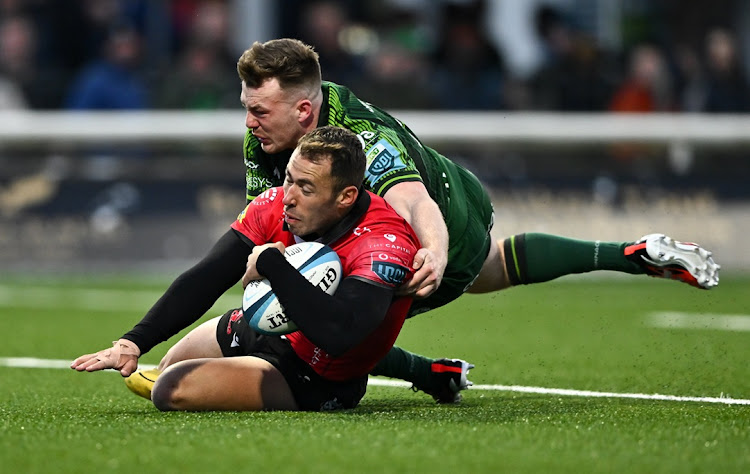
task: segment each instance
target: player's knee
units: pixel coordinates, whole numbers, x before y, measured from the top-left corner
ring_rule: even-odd
[[[184,377],[198,366],[190,361],[186,361],[170,367],[162,373],[157,379],[152,390],[151,399],[156,408],[162,411],[171,411],[185,409],[183,408],[188,400],[186,396],[187,390],[184,383]]]
[[[166,372],[161,374],[154,385],[151,395],[151,399],[156,408],[162,411],[171,411],[177,409],[173,401],[173,395],[177,389],[177,384],[169,374]]]

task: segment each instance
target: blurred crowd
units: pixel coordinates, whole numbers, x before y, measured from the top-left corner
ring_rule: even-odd
[[[669,36],[670,24],[660,25],[663,16],[642,24],[658,27],[631,29],[618,49],[603,44],[565,8],[566,2],[537,3],[533,17],[534,32],[543,50],[543,60],[531,71],[520,74],[511,68],[487,28],[487,0],[361,0],[319,1],[287,0],[274,3],[274,30],[281,36],[297,37],[313,45],[320,55],[324,78],[349,86],[358,96],[388,109],[514,110],[649,112],[668,111],[711,112],[750,112],[750,88],[742,60],[740,39],[728,21],[706,22],[689,35]],[[233,0],[0,0],[0,109],[214,109],[239,107],[239,86],[234,64],[242,51],[233,46]],[[644,11],[670,14],[669,7],[685,9],[702,2],[640,2]]]

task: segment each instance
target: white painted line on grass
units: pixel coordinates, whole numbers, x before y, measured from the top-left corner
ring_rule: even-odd
[[[656,394],[601,392],[595,391],[549,388],[511,385],[474,385],[471,389],[488,390],[493,390],[552,395],[604,398],[618,398],[652,400],[690,402],[719,403],[733,405],[750,405],[750,399],[737,399],[725,397],[701,397],[679,396]]]
[[[113,312],[135,312],[144,313],[163,295],[164,291],[148,290],[127,290],[105,289],[73,288],[30,286],[0,285],[0,307],[17,307],[23,309],[56,309],[62,306],[70,310]],[[239,307],[241,302],[241,295],[237,296],[229,294],[220,297],[214,305],[220,312]]]
[[[750,315],[738,314],[696,313],[691,313],[671,311],[663,311],[659,312],[652,312],[646,315],[646,324],[652,327],[672,329],[690,329],[731,331],[737,332],[750,331]]]
[[[513,385],[490,385],[478,384],[470,387],[470,390],[480,390],[501,391],[566,396],[570,396],[604,398],[619,398],[653,400],[688,402],[694,402],[717,403],[739,405],[750,405],[750,399],[736,399],[724,397],[691,397],[655,394],[623,393],[551,388]],[[411,387],[411,383],[400,381],[370,377],[369,382],[370,385],[399,387]]]
[[[470,390],[480,390],[501,391],[566,396],[605,398],[617,398],[667,401],[712,403],[732,405],[750,405],[750,399],[739,399],[724,397],[701,397],[679,396],[656,394],[624,393],[550,388],[513,385],[487,385],[480,384],[471,386]],[[7,358],[0,358],[0,366],[9,367],[25,368],[70,369],[71,360],[64,360],[29,358]],[[410,387],[411,383],[388,379],[370,377],[368,385],[391,387]],[[140,368],[146,370],[153,368],[153,365],[139,364]]]

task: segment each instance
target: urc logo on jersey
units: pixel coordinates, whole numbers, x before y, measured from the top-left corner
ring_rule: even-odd
[[[380,144],[377,144],[370,153],[376,153],[376,155],[368,169],[369,173],[373,175],[378,176],[394,165],[395,160],[395,156],[389,152],[390,151]]]
[[[407,269],[400,265],[388,262],[378,261],[372,261],[372,269],[384,282],[396,285],[402,284],[407,274]]]

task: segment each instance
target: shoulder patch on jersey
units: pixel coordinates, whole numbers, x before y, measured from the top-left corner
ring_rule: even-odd
[[[238,216],[237,219],[238,222],[242,223],[246,215],[247,211],[248,208],[250,204],[249,204],[245,206],[245,207]]]
[[[402,265],[378,258],[378,254],[374,254],[372,261],[372,271],[385,283],[396,286],[400,285],[405,279],[409,272],[409,269]]]
[[[385,139],[381,139],[372,146],[367,152],[367,157],[368,167],[366,171],[366,181],[373,183],[377,182],[383,174],[394,171],[406,168],[406,165],[402,159],[397,149]]]

